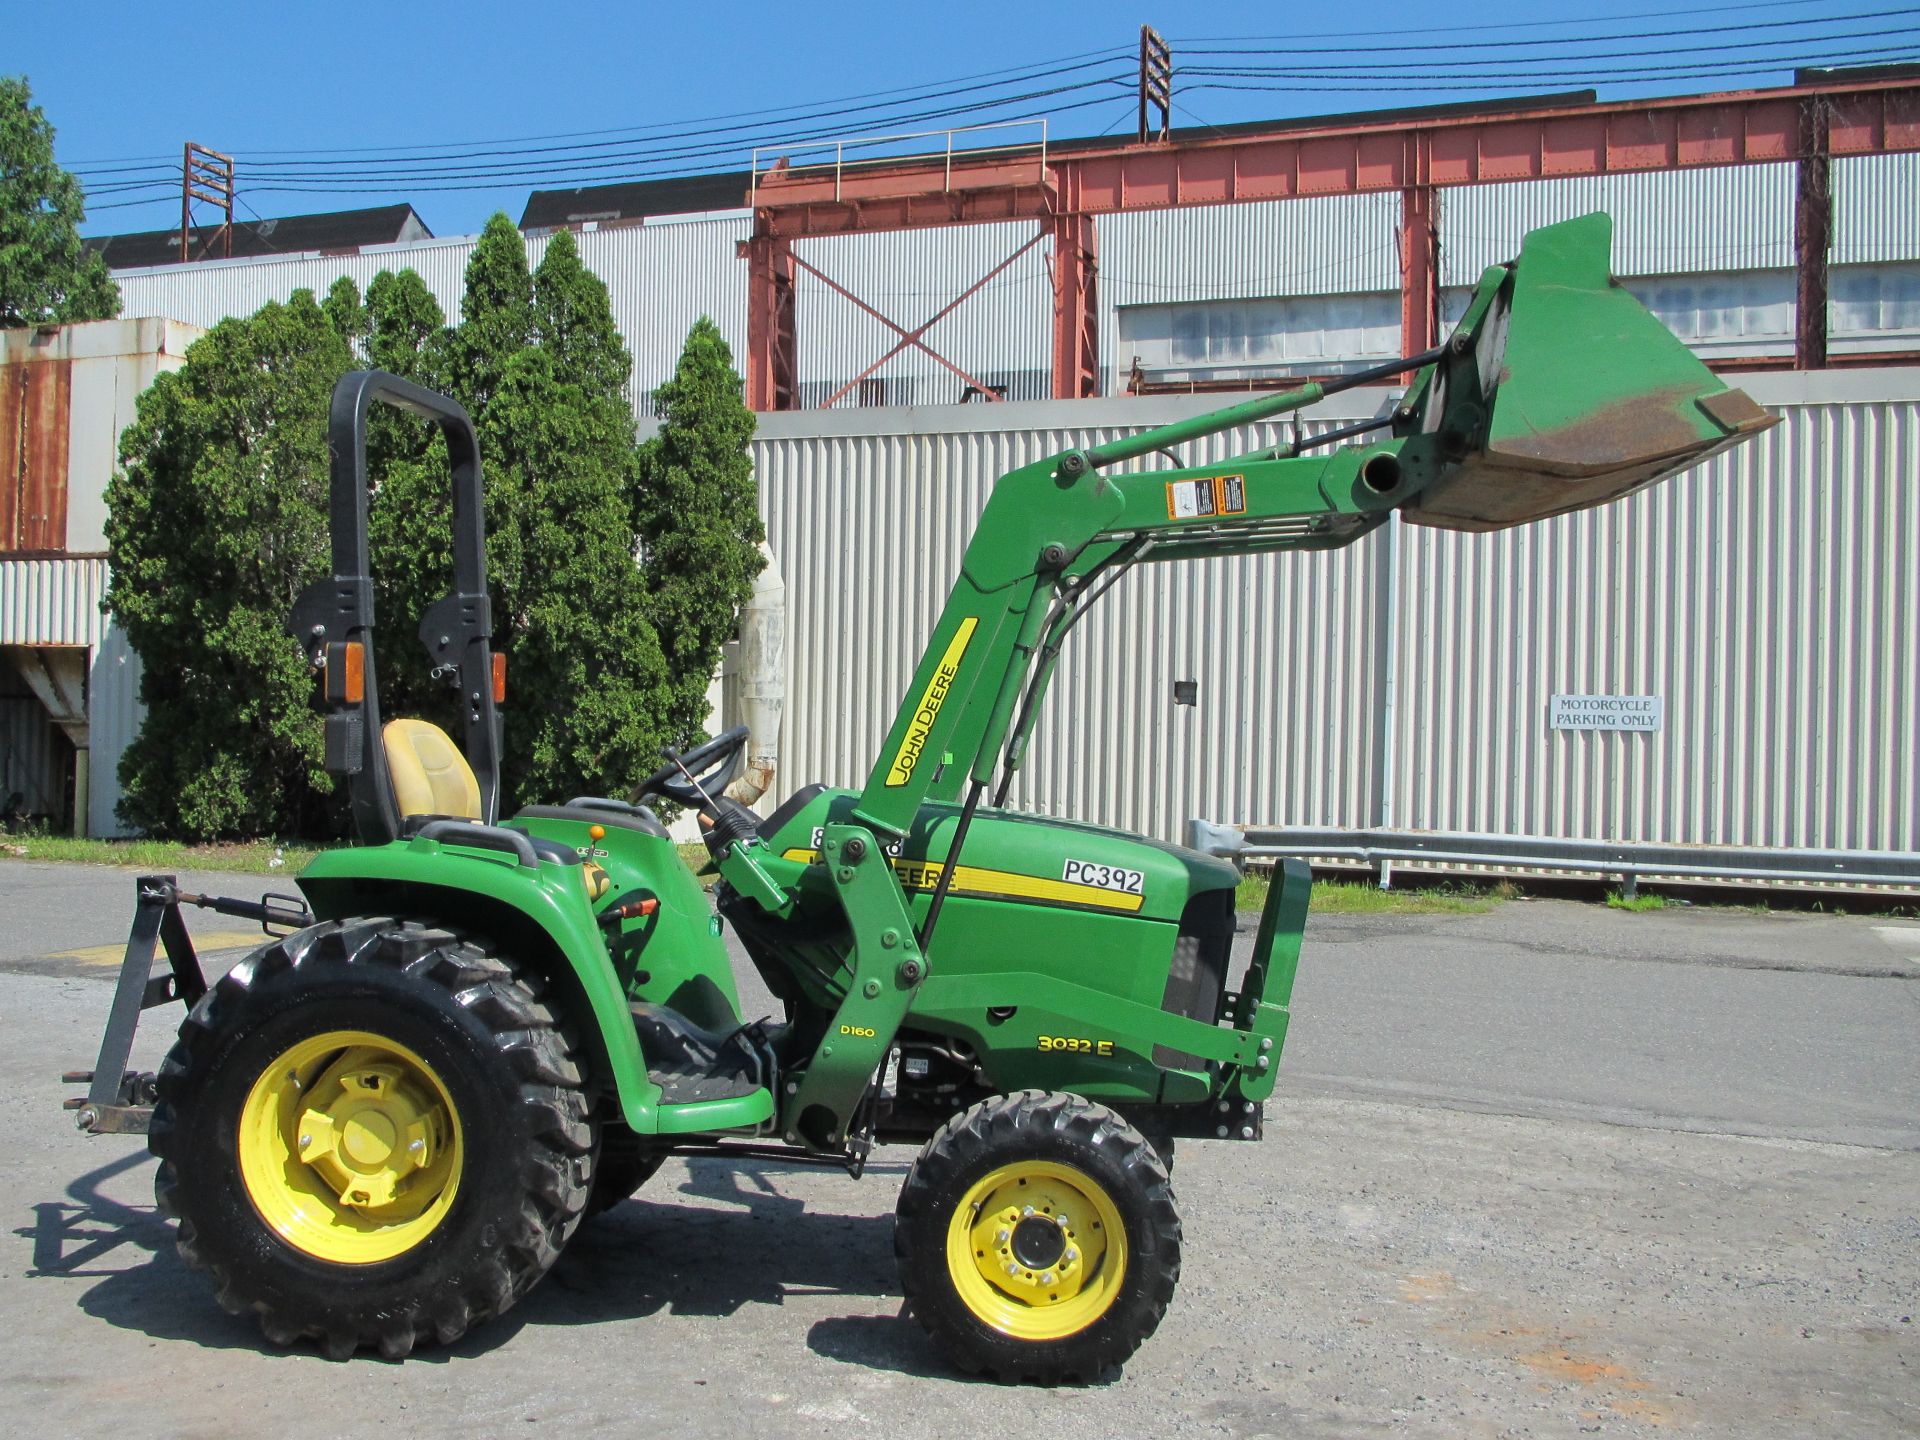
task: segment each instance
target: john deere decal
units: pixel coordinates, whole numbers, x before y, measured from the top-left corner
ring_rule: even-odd
[[[942,706],[959,671],[960,665],[977,625],[977,618],[968,617],[962,620],[936,667],[910,720],[904,737],[892,762],[885,782],[887,786],[896,788],[906,785],[911,778]]]

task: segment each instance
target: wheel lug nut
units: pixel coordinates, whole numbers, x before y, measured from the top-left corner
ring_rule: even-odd
[[[302,1134],[299,1138],[300,1147],[304,1149],[310,1146],[311,1142],[311,1137],[306,1134]]]
[[[1070,1248],[1063,1254],[1063,1264],[1071,1264],[1079,1258],[1077,1249]]]
[[[1007,1262],[1004,1266],[1005,1272],[1010,1276],[1017,1276],[1019,1272],[1019,1266],[1012,1262]]]
[[[1050,1286],[1056,1282],[1056,1276],[1050,1271],[1043,1274],[1040,1278],[1043,1285]]]
[[[1008,1242],[1010,1238],[1010,1231],[1003,1227],[996,1232],[995,1239],[995,1244],[1004,1244]]]
[[[1023,1218],[1032,1216],[1036,1214],[1035,1208],[1030,1205],[1023,1208],[1022,1214]]]

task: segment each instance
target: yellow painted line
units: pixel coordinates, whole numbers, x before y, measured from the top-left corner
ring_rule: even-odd
[[[1033,901],[1075,904],[1136,913],[1143,905],[1143,896],[1062,880],[962,865],[957,866],[950,894],[993,896]],[[904,889],[930,892],[937,886],[944,864],[894,858],[892,864]],[[811,864],[817,861],[817,852],[811,849],[788,848],[781,858]]]
[[[262,932],[256,931],[228,931],[192,933],[196,952],[203,955],[241,948],[251,949],[266,939]],[[76,948],[53,953],[46,958],[76,962],[87,965],[118,966],[124,960],[126,945],[124,941],[115,944]],[[156,942],[156,955],[164,953]]]

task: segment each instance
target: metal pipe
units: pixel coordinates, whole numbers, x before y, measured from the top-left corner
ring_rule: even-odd
[[[956,873],[962,848],[985,787],[984,781],[975,780],[971,786],[929,904],[927,917],[917,940],[923,955],[930,955],[930,944],[940,914]]]
[[[1188,826],[1189,848],[1238,860],[1287,857],[1352,860],[1376,865],[1386,861],[1610,874],[1805,884],[1835,884],[1902,889],[1920,887],[1920,853],[1603,841],[1577,838],[1379,829],[1326,829],[1314,827],[1225,827],[1194,819]]]
[[[1323,382],[1269,395],[1109,442],[1086,451],[1090,465],[1099,468],[1284,413],[1307,408],[1327,396],[1423,367],[1442,358],[1446,352],[1444,344],[1411,358],[1390,361]]]

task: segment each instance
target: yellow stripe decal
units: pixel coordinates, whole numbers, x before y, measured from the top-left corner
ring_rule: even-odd
[[[1072,904],[1135,913],[1143,905],[1143,896],[1061,880],[963,865],[958,867],[949,894],[999,897],[1040,902]],[[934,889],[945,866],[941,864],[902,859],[891,861],[904,890],[929,892]],[[790,848],[782,852],[782,860],[816,864],[819,855],[814,849]]]
[[[977,626],[976,617],[966,617],[960,623],[927,684],[920,701],[909,721],[905,734],[889,769],[885,782],[887,787],[897,788],[906,785],[912,777]]]

